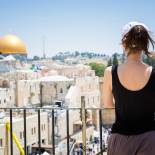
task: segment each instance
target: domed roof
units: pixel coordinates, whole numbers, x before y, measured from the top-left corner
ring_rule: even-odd
[[[22,40],[20,40],[17,36],[13,35],[6,35],[2,37],[0,37],[0,53],[5,54],[27,54],[26,49],[26,47]]]

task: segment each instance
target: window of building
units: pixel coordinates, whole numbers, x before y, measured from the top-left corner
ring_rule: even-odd
[[[43,130],[43,123],[41,126],[42,132]]]
[[[8,88],[8,83],[5,79],[2,83],[3,87],[4,88]]]
[[[99,85],[97,85],[97,89],[99,89]]]
[[[32,89],[32,86],[30,86],[30,93]]]
[[[91,88],[91,84],[89,84],[89,91]]]
[[[57,124],[58,119],[57,121],[58,118],[56,116],[54,120],[56,122],[54,122],[56,126]]]
[[[31,128],[31,133],[33,136],[33,128]]]
[[[82,93],[84,90],[84,88],[82,86],[81,89]]]
[[[20,132],[20,139],[22,139],[22,132]]]
[[[43,132],[45,129],[45,124],[42,124],[41,128]]]
[[[68,85],[67,88],[68,89],[72,86],[70,85]]]
[[[6,103],[6,99],[4,99],[4,103]]]
[[[11,101],[11,97],[10,95],[10,99]]]
[[[63,89],[61,87],[60,92],[61,93],[63,93]]]
[[[98,95],[98,101],[100,101],[100,97]]]
[[[3,140],[4,139],[0,138],[0,147],[4,146],[3,145]]]
[[[1,101],[0,99],[0,103],[1,105]]]
[[[36,128],[34,126],[34,134],[36,134]]]
[[[42,142],[42,144],[45,144],[45,139],[43,139]]]

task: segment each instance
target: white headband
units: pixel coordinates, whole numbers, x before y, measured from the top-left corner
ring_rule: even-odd
[[[145,24],[138,22],[134,21],[136,22],[130,22],[123,27],[122,32],[122,38],[135,26],[140,25],[144,27],[149,33],[150,30],[149,29]]]

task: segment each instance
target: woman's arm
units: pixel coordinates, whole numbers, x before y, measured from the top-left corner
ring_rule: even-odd
[[[103,100],[102,98],[103,103],[103,107],[106,108],[114,108],[114,104],[112,90],[112,78],[111,71],[112,67],[110,66],[111,67],[107,67],[105,70],[103,80],[103,89],[102,93],[104,94],[102,94]]]

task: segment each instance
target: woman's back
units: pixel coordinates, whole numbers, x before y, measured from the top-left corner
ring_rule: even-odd
[[[116,119],[112,127],[112,133],[109,140],[108,149],[108,155],[154,155],[155,153],[155,146],[154,148],[155,140],[155,69],[148,65],[142,62],[142,53],[149,57],[152,53],[148,51],[150,42],[154,48],[155,42],[150,36],[150,32],[147,26],[142,23],[135,22],[131,22],[123,27],[122,39],[122,43],[124,51],[126,56],[126,60],[123,64],[119,65],[115,65],[106,69],[104,74],[103,91],[103,103],[105,108],[115,107]]]
[[[142,89],[148,82],[149,81],[152,70],[152,66],[150,66],[146,64],[142,63],[138,63],[133,61],[133,62],[123,64],[118,67],[117,74],[120,82],[122,86],[129,90],[134,91],[136,91]]]
[[[141,63],[142,64],[134,64],[135,68],[131,70],[132,64],[130,64],[126,63],[119,66],[113,66],[112,71],[112,90],[115,101],[116,120],[112,128],[112,133],[116,133],[132,135],[133,134],[139,134],[148,131],[155,130],[155,96],[154,98],[155,92],[155,70],[151,67]]]

